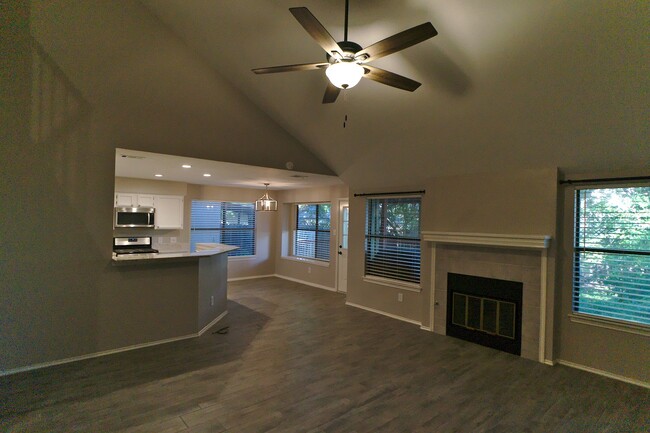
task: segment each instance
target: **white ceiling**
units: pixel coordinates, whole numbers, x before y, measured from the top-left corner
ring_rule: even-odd
[[[264,183],[269,183],[269,189],[274,190],[306,188],[342,185],[343,183],[338,177],[246,165],[161,154],[117,148],[115,162],[115,175],[121,177],[183,182],[192,184],[257,188],[264,189]],[[183,168],[182,165],[190,165],[190,168]],[[203,174],[211,174],[208,178]],[[163,175],[158,178],[156,174]]]
[[[119,147],[182,154],[188,142],[199,142],[214,154],[235,153],[238,145],[260,150],[246,153],[249,160],[213,158],[276,167],[297,159],[295,148],[286,158],[273,164],[266,162],[287,142],[306,148],[352,188],[417,185],[434,176],[555,167],[570,173],[648,168],[650,159],[648,90],[650,86],[649,2],[645,0],[454,0],[350,0],[350,39],[364,46],[429,20],[440,35],[371,64],[423,83],[413,94],[367,80],[342,94],[335,104],[320,104],[327,81],[323,71],[254,75],[251,68],[324,61],[324,53],[288,11],[289,7],[306,6],[338,41],[343,37],[344,0],[236,0],[126,0],[118,2],[65,0],[32,0],[37,37],[70,78],[95,105],[112,105],[125,114],[118,125],[125,131]],[[246,102],[262,113],[253,120],[238,107]],[[255,128],[264,122],[273,122],[274,128]],[[264,134],[270,137],[266,146],[260,146]],[[152,127],[140,135],[141,125],[148,124]],[[203,157],[195,150],[187,154]]]

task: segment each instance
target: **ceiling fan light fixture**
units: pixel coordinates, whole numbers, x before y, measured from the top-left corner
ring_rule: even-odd
[[[353,87],[358,84],[364,74],[364,68],[355,62],[353,61],[339,61],[327,67],[326,74],[331,83],[335,86],[342,89],[348,89]]]
[[[268,191],[268,187],[269,183],[264,183],[266,190],[264,195],[255,202],[255,211],[277,211],[278,206],[278,202],[269,196]]]

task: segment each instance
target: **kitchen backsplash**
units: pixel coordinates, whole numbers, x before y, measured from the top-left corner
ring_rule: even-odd
[[[160,253],[171,252],[188,252],[190,248],[190,244],[185,242],[179,242],[179,239],[177,237],[169,236],[157,236],[153,235],[153,248],[158,249]]]

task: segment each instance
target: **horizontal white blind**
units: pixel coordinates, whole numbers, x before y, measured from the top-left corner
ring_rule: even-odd
[[[317,259],[322,260],[329,260],[330,256],[330,236],[331,204],[297,204],[296,223],[294,234],[294,255],[300,257]]]
[[[419,284],[420,280],[420,197],[408,197],[406,198],[379,198],[367,199],[366,210],[365,259],[365,276],[374,276]]]
[[[650,187],[632,187],[628,188],[604,188],[577,190],[575,201],[575,218],[573,291],[573,311],[581,313],[650,325]]]
[[[190,247],[192,252],[196,250],[196,243],[218,243],[240,247],[239,249],[229,252],[228,256],[249,256],[255,254],[255,211],[253,203],[202,201],[193,200],[191,210]]]

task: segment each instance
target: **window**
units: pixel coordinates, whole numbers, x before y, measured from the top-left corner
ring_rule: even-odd
[[[365,275],[397,280],[409,283],[420,284],[420,197],[408,197],[406,198],[376,198],[367,200],[366,209],[365,256]]]
[[[331,204],[298,204],[296,207],[296,224],[294,234],[294,245],[293,255],[299,257],[315,259],[328,261],[330,257],[330,224]]]
[[[222,202],[210,201],[199,201],[193,200],[191,210],[190,245],[191,251],[196,251],[196,243],[220,243],[228,245],[239,246],[239,250],[229,251],[228,256],[250,256],[255,255],[255,211],[253,203]]]
[[[650,325],[650,187],[630,187],[628,188],[611,188],[583,189],[575,192],[574,270],[573,275],[573,312]]]

